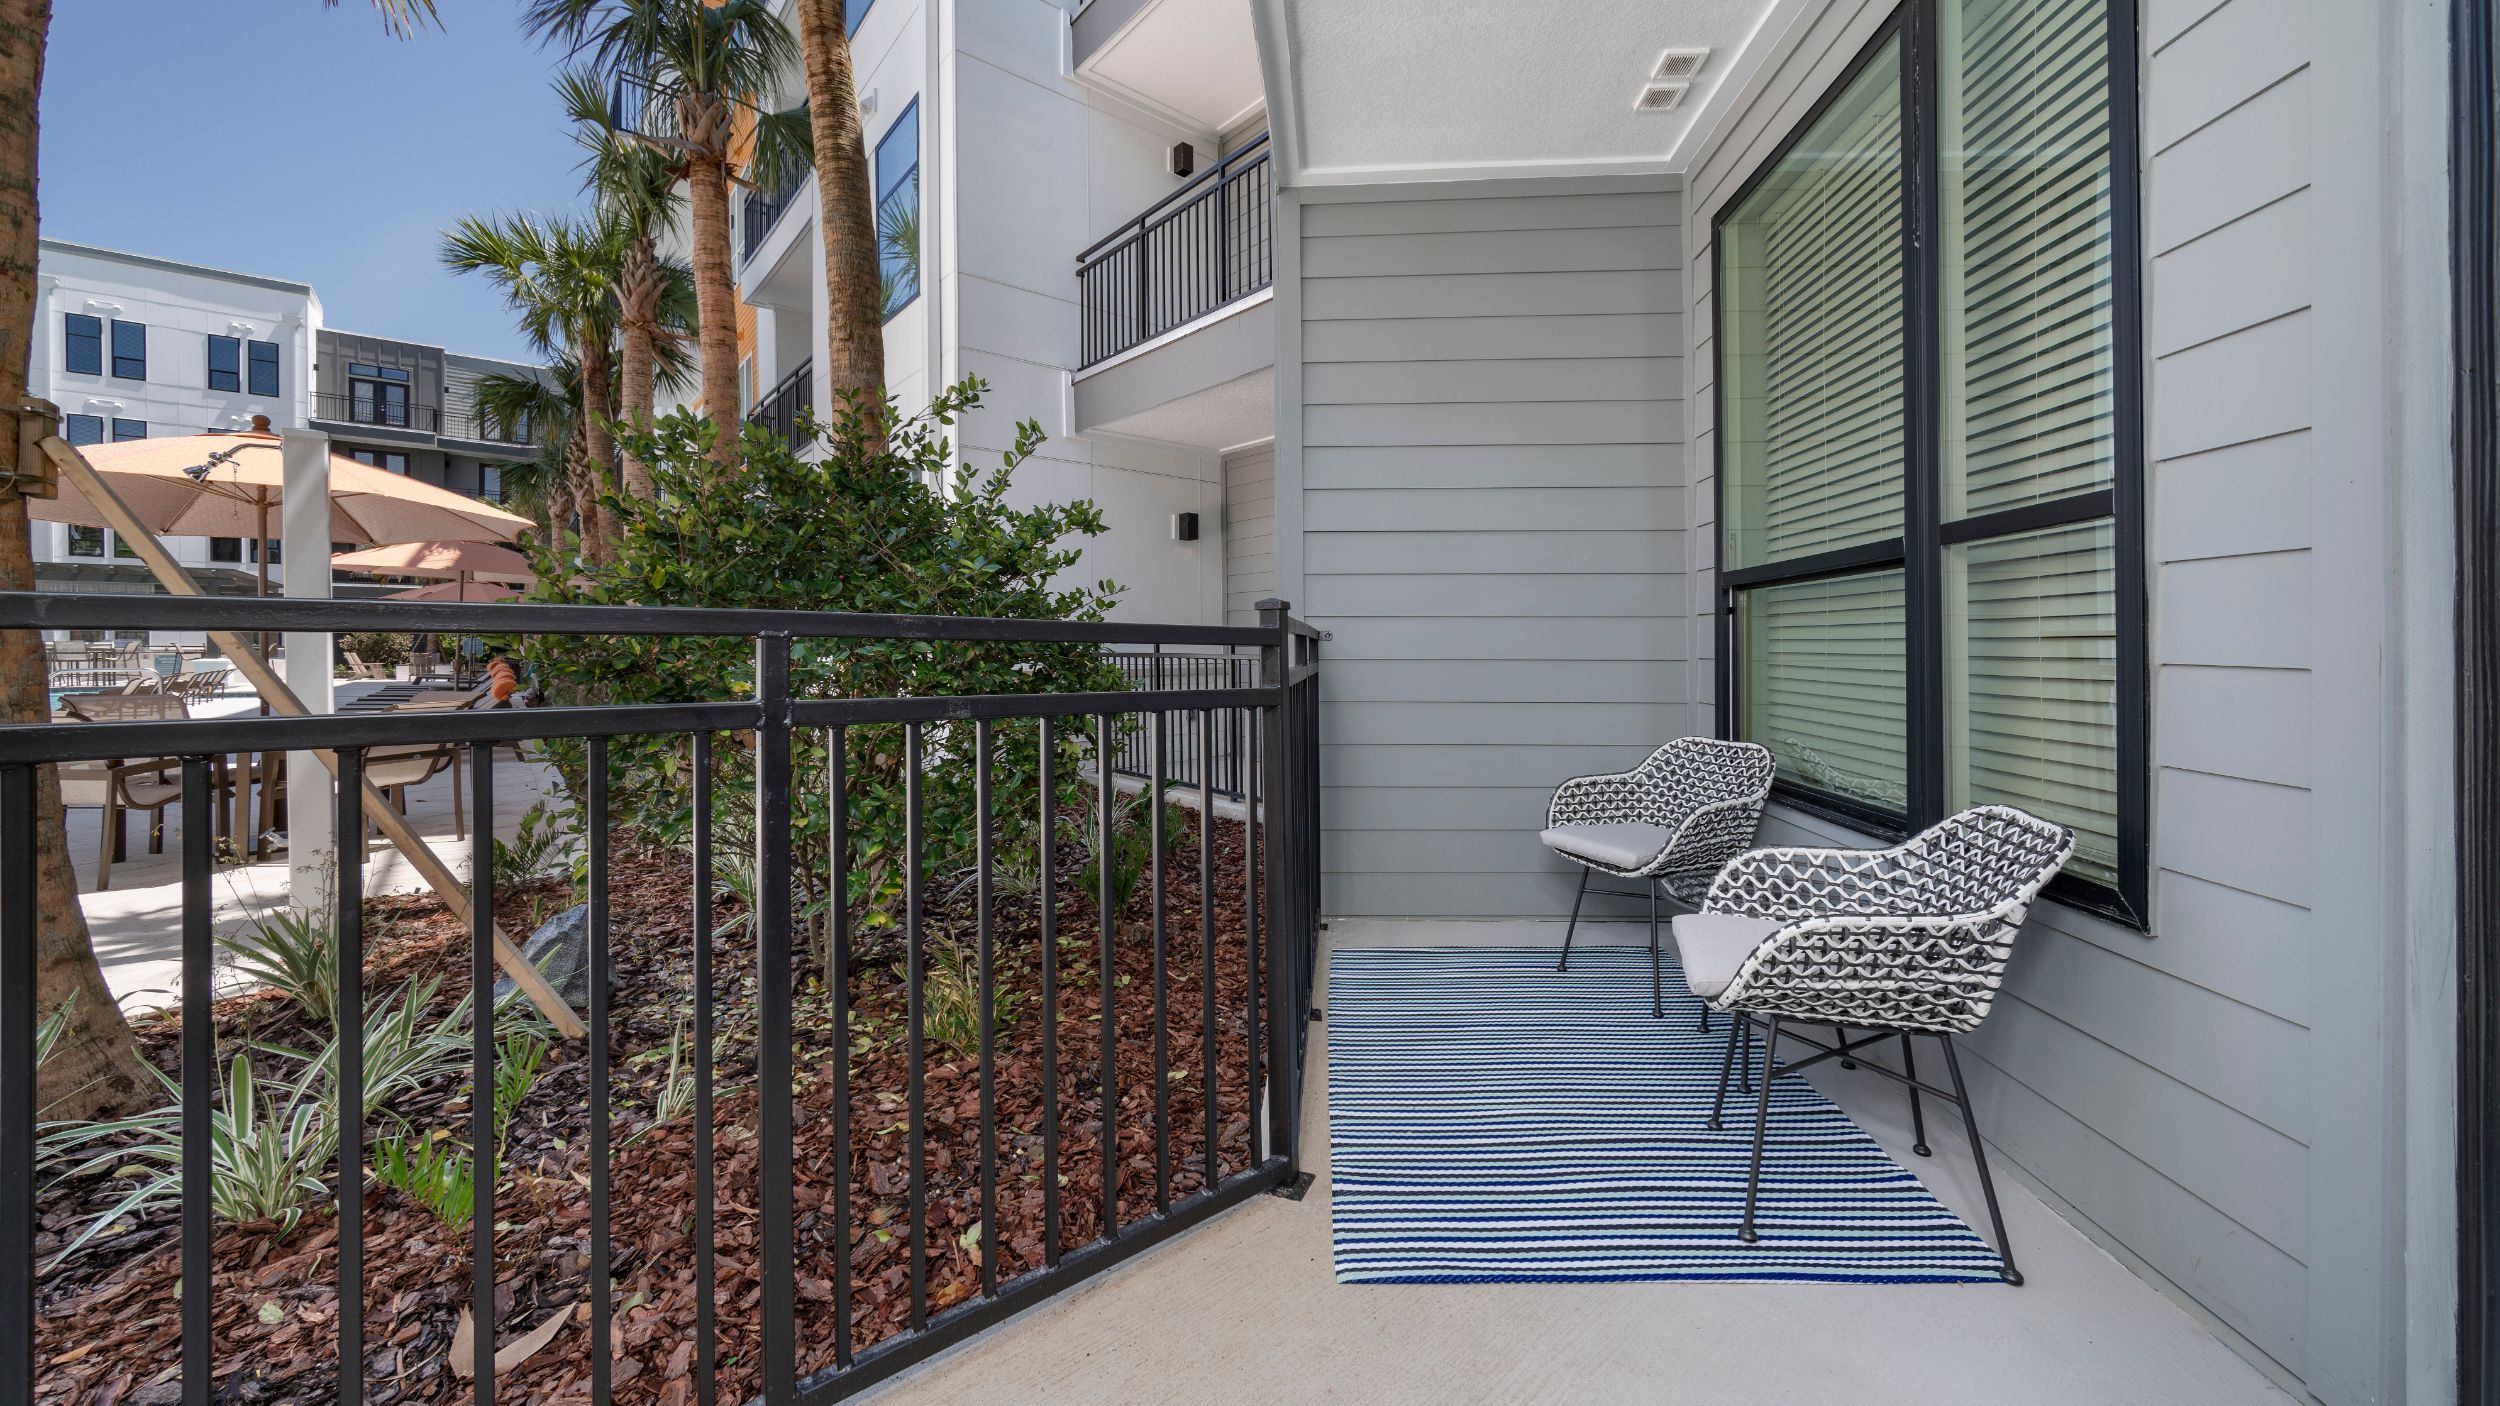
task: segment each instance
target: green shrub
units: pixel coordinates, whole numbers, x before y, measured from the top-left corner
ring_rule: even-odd
[[[1111,831],[1111,901],[1109,910],[1115,919],[1125,912],[1153,859],[1153,840],[1148,802],[1143,791],[1121,796],[1114,802]],[[1102,891],[1102,846],[1099,835],[1088,835],[1093,852],[1078,874],[1078,889],[1090,900],[1099,902]],[[1166,849],[1179,844],[1185,822],[1182,809],[1167,802],[1164,806]],[[1092,827],[1099,828],[1098,811],[1088,814]]]
[[[517,887],[542,878],[558,877],[568,872],[570,854],[579,843],[580,828],[571,808],[552,808],[544,800],[532,805],[520,818],[512,841],[493,840],[494,874],[497,887]]]
[[[401,1133],[380,1138],[374,1145],[373,1172],[376,1180],[410,1198],[454,1232],[465,1230],[473,1219],[475,1174],[473,1158],[465,1147],[441,1135],[416,1135]]]
[[[395,668],[408,662],[413,651],[413,636],[407,633],[391,632],[359,632],[340,636],[339,647],[346,652],[353,652],[366,663],[388,668]]]
[[[234,968],[255,983],[278,990],[316,1022],[329,1023],[336,1007],[337,971],[331,920],[326,912],[279,908],[258,921],[251,931],[219,935],[216,944],[226,952]]]
[[[653,471],[655,499],[612,494],[603,499],[616,524],[611,562],[584,566],[546,554],[532,599],[546,603],[675,605],[1099,621],[1118,590],[1112,583],[1063,584],[1084,539],[1104,531],[1100,512],[1088,502],[1016,507],[1007,499],[1015,470],[1042,442],[1037,425],[1023,421],[997,468],[954,467],[946,431],[981,404],[977,378],[944,391],[918,416],[884,406],[885,439],[874,439],[855,399],[815,427],[824,456],[804,461],[768,431],[745,432],[740,473],[723,477],[710,459],[712,423],[683,411],[622,442]],[[1094,645],[832,639],[794,642],[791,690],[802,699],[1088,691],[1120,688],[1120,676]],[[510,641],[553,702],[627,704],[752,696],[755,646],[741,639],[606,636]],[[890,922],[901,897],[905,828],[903,727],[860,724],[847,729],[848,901],[864,927]],[[971,861],[974,830],[972,725],[934,722],[922,728],[924,873],[946,874]],[[684,738],[615,738],[606,749],[617,816],[666,840],[686,836],[692,786]],[[811,900],[830,889],[827,732],[805,727],[793,736],[793,870]],[[1038,815],[1038,726],[1019,720],[993,728],[993,810],[1002,851],[1012,847]],[[714,749],[718,815],[725,822],[751,808],[752,749],[733,738]],[[1090,724],[1072,720],[1057,727],[1058,771],[1072,800]],[[560,770],[577,784],[586,753],[579,743],[549,747]]]
[[[975,963],[963,944],[939,939],[928,944],[923,974],[923,1026],[925,1039],[958,1059],[978,1054],[981,1029],[981,1008],[978,975]],[[1021,998],[994,980],[990,1013],[993,1032],[1002,1032],[1012,1023]]]

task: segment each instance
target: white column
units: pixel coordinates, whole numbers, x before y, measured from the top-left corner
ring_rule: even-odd
[[[329,437],[323,432],[290,428],[281,431],[283,475],[283,559],[289,566],[281,586],[286,597],[330,597]],[[296,907],[326,912],[334,886],[330,862],[334,847],[335,791],[330,773],[313,753],[299,752],[288,755],[288,822],[290,889]],[[284,680],[312,713],[333,711],[333,638],[329,633],[289,632],[284,634]]]

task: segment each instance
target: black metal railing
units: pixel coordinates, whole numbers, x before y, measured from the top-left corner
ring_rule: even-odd
[[[803,423],[812,410],[812,364],[811,360],[802,362],[759,399],[746,416],[747,423],[768,428],[795,452],[805,448],[809,439]]]
[[[51,596],[0,592],[0,628],[423,632],[443,636],[733,636],[752,640],[752,687],[731,698],[681,703],[0,726],[0,1401],[32,1401],[89,1349],[57,1351],[62,1318],[39,1297],[37,1228],[49,1182],[38,1163],[36,826],[39,767],[100,759],[162,756],[181,779],[179,1210],[179,1359],[119,1363],[187,1403],[208,1403],[218,1296],[279,1294],[265,1270],[218,1262],[249,1251],[219,1241],[210,1158],[219,1084],[212,1018],[212,764],[225,753],[328,751],[339,773],[334,833],[354,852],[368,820],[362,779],[368,754],[431,745],[463,750],[477,815],[494,816],[499,747],[569,738],[586,765],[588,1074],[562,1086],[589,1120],[586,1227],[575,1258],[589,1329],[557,1340],[585,1356],[594,1399],[606,1399],[622,1282],[611,1278],[611,1036],[650,1025],[611,969],[608,747],[616,738],[683,738],[693,812],[683,850],[693,947],[692,1157],[687,1185],[695,1318],[636,1351],[644,1366],[689,1342],[699,1404],[711,1406],[726,1326],[748,1331],[765,1403],[824,1403],[847,1396],[1251,1196],[1303,1186],[1295,1143],[1318,916],[1318,633],[1267,601],[1259,627],[1206,627],[714,609]],[[993,1018],[998,944],[991,759],[1039,747],[1035,855],[1057,857],[1068,828],[1091,830],[1098,855],[1113,839],[1113,788],[1099,785],[1099,814],[1056,813],[1050,758],[1070,739],[1093,747],[1141,714],[1158,750],[1170,734],[1248,728],[1250,816],[1220,869],[1211,825],[1197,827],[1203,1046],[1174,1064],[1166,1030],[1167,964],[1166,842],[1158,807],[1151,873],[1152,1018],[1142,1030],[1114,996],[1114,950],[1133,953],[1148,924],[1119,924],[1107,863],[1093,913],[1066,911],[1100,934],[1067,1018],[1101,1026],[1101,1048],[1066,1065],[1075,1104],[1062,1110],[1058,963],[1017,956],[1016,981],[1038,980],[1039,1050],[1039,1133],[1000,1120]],[[1103,693],[834,698],[793,696],[792,658],[816,659],[825,639],[1258,650],[1256,680]],[[333,1029],[344,1033],[327,1114],[342,1129],[327,1252],[302,1255],[303,1275],[331,1283],[340,1402],[363,1400],[366,1373],[406,1374],[402,1350],[365,1331],[367,1260],[406,1241],[366,1239],[365,1104],[362,865],[345,862],[324,899],[336,936]],[[972,795],[978,904],[941,921],[977,953],[978,1099],[928,1106],[924,929],[941,923],[924,912],[923,778]],[[854,1032],[849,980],[796,993],[800,928],[826,937],[825,971],[846,973],[870,930],[853,931],[851,813],[844,758],[884,753],[899,728],[904,847],[877,861],[899,864],[902,1009]],[[430,1254],[468,1292],[477,1400],[489,1400],[497,1341],[497,1178],[475,1177],[465,1229]],[[752,783],[750,920],[734,940],[713,931],[715,741]],[[795,743],[806,735],[822,798],[830,900],[820,921],[794,900]],[[473,1145],[491,1146],[497,1022],[472,1014],[462,1047]],[[754,1109],[723,1164],[755,1184],[721,1187],[712,1138],[715,1046],[754,1078],[728,1107]],[[492,1010],[497,916],[494,884],[475,884],[469,915],[469,1011]],[[1102,1163],[1099,1235],[1063,1247],[1062,1168],[1090,1154]],[[907,1241],[908,1280],[857,1293],[851,1251],[869,1237]],[[1174,1192],[1174,1089],[1206,1107],[1204,1159]],[[1239,981],[1218,1018],[1217,913],[1223,888],[1240,897]],[[795,1082],[830,1093],[823,1156],[794,1161]],[[1039,1217],[1040,1251],[1018,1249],[1021,1272],[1001,1275],[1002,1176],[1017,1217]],[[1151,1135],[1153,1188],[1121,1186],[1126,1129]],[[1037,876],[1038,952],[1060,951],[1052,861]],[[929,1267],[979,1260],[967,1297],[932,1301]],[[902,1088],[856,1085],[868,1054],[901,1043]],[[979,1195],[932,1203],[932,1175],[977,1161]],[[720,1292],[729,1245],[756,1246],[755,1289]],[[933,1119],[950,1137],[977,1119],[977,1151],[929,1161]],[[1245,1131],[1217,1129],[1219,1067],[1232,1071]],[[755,1221],[746,1241],[715,1236],[726,1188]],[[475,874],[495,872],[494,826],[481,821],[470,841]],[[752,960],[752,984],[712,975],[714,946]],[[753,1002],[752,1019],[715,1024],[715,986]],[[855,1094],[885,1127],[851,1126]],[[418,1280],[387,1265],[399,1302]],[[854,1184],[854,1152],[880,1159]]]
[[[742,246],[741,261],[752,259],[790,205],[811,170],[803,161],[792,158],[769,170],[752,173],[750,178],[756,181],[756,187],[743,192],[741,204]]]
[[[441,425],[440,412],[436,406],[354,395],[349,393],[314,392],[311,414],[314,419],[428,433],[438,433]]]
[[[1148,652],[1108,651],[1107,655],[1132,688],[1156,690],[1248,687],[1256,683],[1259,661],[1256,655],[1166,651],[1160,648]],[[1211,785],[1215,794],[1237,801],[1244,799],[1250,749],[1246,728],[1219,731],[1202,750],[1199,739],[1186,733],[1169,740],[1160,774],[1166,785],[1191,792]],[[1116,739],[1112,756],[1115,775],[1150,780],[1156,773],[1151,740],[1144,729],[1131,728]]]
[[[1078,256],[1081,315],[1080,366],[1091,366],[1269,287],[1272,281],[1272,182],[1267,137],[1262,134]]]
[[[511,445],[526,445],[534,443],[534,425],[526,415],[516,423],[508,424],[496,417],[472,407],[446,409],[440,417],[440,432],[443,436],[478,442]]]

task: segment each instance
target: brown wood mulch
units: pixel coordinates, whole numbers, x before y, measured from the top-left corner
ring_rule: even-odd
[[[619,848],[611,866],[611,1255],[614,1400],[680,1406],[694,1401],[697,1286],[693,1117],[654,1122],[672,1032],[692,1019],[691,869],[680,855]],[[794,1065],[797,1322],[802,1376],[834,1362],[836,1256],[851,1263],[853,1345],[862,1348],[904,1331],[910,1314],[904,942],[885,929],[856,938],[851,971],[849,1225],[835,1224],[831,1002],[812,954],[799,959]],[[559,1046],[512,1121],[495,1202],[496,1342],[507,1347],[562,1315],[552,1340],[498,1376],[499,1394],[533,1402],[588,1401],[589,1101],[587,1058]],[[91,1242],[39,1279],[38,1402],[133,1403],[180,1400],[179,1214],[165,1207]],[[292,1231],[222,1224],[214,1246],[215,1400],[258,1403],[337,1399],[338,1229],[327,1203]],[[737,903],[715,904],[716,1373],[723,1403],[760,1393],[761,1300],[754,1047],[755,954]],[[468,1401],[449,1351],[472,1293],[467,1236],[391,1190],[369,1182],[363,1215],[365,1399],[378,1403]],[[1044,1264],[1040,904],[1030,893],[997,904],[996,982],[1018,1002],[995,1044],[998,1274],[1002,1283]],[[1102,1234],[1100,926],[1090,896],[1074,891],[1083,848],[1071,843],[1056,857],[1060,1242],[1071,1250]],[[979,1061],[924,1039],[927,1303],[933,1314],[981,1290]],[[1195,816],[1169,850],[1166,916],[1169,1184],[1174,1201],[1204,1186],[1203,990]],[[1152,891],[1141,879],[1114,948],[1119,1214],[1124,1226],[1157,1210]],[[1242,827],[1216,820],[1217,1141],[1220,1177],[1248,1169],[1250,1148],[1249,1003],[1253,973],[1243,933]],[[419,974],[443,978],[442,1010],[465,988],[466,932],[431,898],[383,898],[368,905],[368,997]],[[221,1058],[248,1037],[302,1049],[318,1046],[293,1006],[270,992],[220,1002]],[[46,1191],[36,1249],[46,1262],[115,1197],[111,1176]],[[417,1129],[467,1139],[466,1073],[404,1097],[390,1111]],[[969,885],[930,884],[929,936],[973,948]],[[179,1021],[167,1015],[140,1023],[142,1046],[169,1072],[178,1064]],[[562,884],[548,881],[497,895],[506,914],[563,906]]]

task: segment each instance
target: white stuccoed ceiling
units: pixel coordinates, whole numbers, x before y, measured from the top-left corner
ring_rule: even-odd
[[[1218,133],[1262,105],[1261,82],[1249,0],[1149,0],[1138,15],[1085,64],[1087,80],[1187,125]]]
[[[1379,181],[1681,170],[1680,143],[1711,114],[1723,85],[1744,78],[1795,6],[1792,0],[1253,0],[1260,6],[1270,85],[1285,78],[1291,95],[1275,99],[1291,183],[1321,185]],[[1634,104],[1665,49],[1707,46],[1713,54],[1677,109],[1666,113],[1635,112]],[[1273,50],[1281,32],[1286,52],[1281,67]]]

